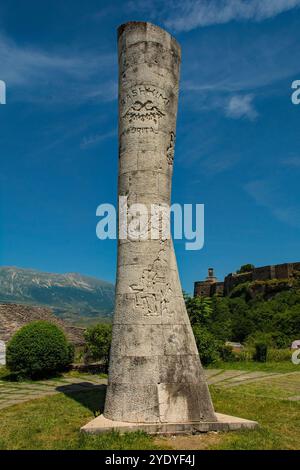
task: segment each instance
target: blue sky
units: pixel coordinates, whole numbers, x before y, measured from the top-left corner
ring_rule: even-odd
[[[117,76],[116,29],[119,24],[131,20],[150,21],[168,29],[180,41],[183,56],[173,184],[173,203],[205,203],[205,247],[200,251],[185,251],[184,242],[176,241],[175,246],[183,288],[191,293],[194,280],[204,278],[208,266],[213,266],[220,278],[248,261],[258,265],[300,260],[300,204],[299,200],[300,154],[300,107],[291,103],[291,83],[300,78],[300,0],[125,1],[115,2],[85,1],[29,1],[2,0],[0,8],[0,79],[7,83],[7,105],[0,105],[0,218],[1,264],[35,268],[52,272],[79,272],[112,281],[115,277],[116,241],[99,241],[95,236],[97,206],[104,202],[115,203],[117,194]]]

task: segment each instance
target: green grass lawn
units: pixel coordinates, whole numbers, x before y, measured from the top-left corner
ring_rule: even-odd
[[[286,400],[300,389],[300,377],[292,374],[281,378],[268,378],[268,381],[260,381],[229,388],[223,388],[216,385],[211,387],[212,395],[216,411],[258,421],[260,426],[257,430],[238,432],[221,433],[214,435],[209,434],[173,439],[154,438],[143,433],[130,433],[122,435],[111,433],[93,436],[79,434],[79,428],[101,412],[103,408],[105,387],[97,390],[78,392],[71,395],[59,394],[12,406],[1,410],[0,431],[0,449],[130,449],[166,449],[170,448],[195,449],[199,448],[218,449],[300,449],[300,402]]]
[[[280,373],[291,372],[296,371],[294,372],[300,371],[300,366],[292,363],[292,361],[288,361],[274,362],[268,361],[264,363],[249,361],[231,362],[227,362],[219,361],[219,362],[212,364],[207,367],[209,369],[216,369],[235,370],[256,371],[275,372]]]
[[[127,449],[159,449],[160,447],[154,444],[153,439],[144,433],[130,433],[123,435],[116,433],[109,433],[99,436],[87,436],[79,433],[79,428],[100,413],[104,400],[104,390],[73,393],[68,396],[61,394],[34,400],[18,405],[12,406],[1,411],[0,432],[0,450],[9,449]]]
[[[267,398],[254,392],[251,384],[229,389],[224,389],[212,388],[212,396],[216,410],[227,414],[234,415],[258,421],[260,426],[256,430],[225,433],[221,434],[218,443],[210,448],[223,449],[239,449],[244,450],[267,449],[279,449],[300,450],[300,402],[295,402],[282,400],[279,392],[271,398]],[[257,385],[257,392],[262,385]]]

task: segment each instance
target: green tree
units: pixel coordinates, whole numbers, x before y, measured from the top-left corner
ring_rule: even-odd
[[[238,275],[239,274],[252,271],[255,267],[253,264],[247,263],[249,264],[245,264],[241,266],[239,270],[237,270]]]
[[[219,354],[219,350],[220,344],[215,338],[209,331],[208,329],[198,324],[193,325],[193,331],[197,346],[200,358],[203,365],[207,365],[216,361],[220,358]]]
[[[102,361],[104,364],[106,372],[108,370],[109,356],[112,334],[112,325],[104,323],[102,324],[98,324],[87,329],[85,333],[85,338],[86,344],[85,349],[85,353],[88,360]]]
[[[213,311],[211,298],[201,297],[192,297],[186,296],[185,300],[186,304],[187,311],[190,321],[192,325],[198,324],[203,325],[207,325],[209,322]]]
[[[224,342],[231,339],[232,335],[232,323],[231,314],[229,306],[229,299],[226,297],[222,297],[214,296],[212,299],[212,309],[211,320],[209,328],[212,334],[219,340]]]
[[[243,298],[236,298],[232,299],[229,299],[229,306],[231,314],[232,330],[232,341],[238,341],[243,342],[248,335],[255,331],[255,324],[253,320],[251,309]]]

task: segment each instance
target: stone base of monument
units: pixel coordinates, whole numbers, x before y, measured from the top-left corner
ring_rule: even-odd
[[[228,415],[216,413],[217,421],[211,422],[159,423],[134,423],[114,421],[108,419],[101,415],[91,421],[81,428],[81,431],[86,433],[97,434],[112,431],[126,432],[143,431],[152,434],[170,435],[179,434],[192,434],[203,433],[213,431],[231,431],[247,429],[253,429],[259,426],[257,422]]]

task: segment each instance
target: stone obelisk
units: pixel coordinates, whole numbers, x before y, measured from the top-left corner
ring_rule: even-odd
[[[104,415],[107,419],[128,422],[166,423],[171,422],[211,421],[216,419],[184,302],[171,239],[150,239],[146,240],[127,239],[119,241],[115,309],[108,385]],[[181,55],[180,47],[174,38],[160,28],[149,23],[131,22],[121,26],[118,31],[119,77],[119,196],[127,196],[128,206],[132,204],[144,204],[151,214],[151,205],[170,204],[170,198],[176,128],[179,78]]]
[[[130,236],[121,238],[119,233],[115,308],[108,383],[104,414],[81,429],[87,432],[101,432],[113,428],[128,430],[141,429],[156,433],[219,429],[218,422],[212,403],[183,298],[172,241],[162,236],[162,230],[158,230],[158,237],[151,240],[149,230],[147,239],[137,239]],[[181,56],[180,46],[166,31],[152,24],[143,22],[130,22],[118,27],[119,90],[119,196],[126,197],[128,208],[133,204],[143,204],[151,214],[151,205],[170,205],[170,199],[176,129],[179,76]],[[129,224],[135,216],[126,212]]]

